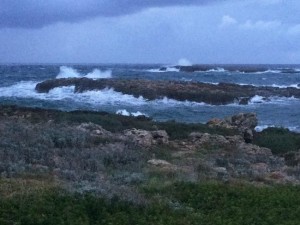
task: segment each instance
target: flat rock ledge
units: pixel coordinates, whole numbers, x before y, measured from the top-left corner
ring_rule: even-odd
[[[116,91],[132,95],[139,98],[141,96],[149,100],[161,99],[165,97],[181,101],[203,102],[208,104],[217,105],[222,105],[234,103],[242,104],[246,104],[256,95],[261,96],[267,100],[272,96],[300,98],[300,89],[290,87],[286,88],[270,87],[258,87],[250,85],[242,85],[227,83],[211,84],[198,82],[164,81],[159,81],[136,79],[99,79],[95,80],[87,78],[64,78],[58,79],[47,80],[37,84],[35,90],[40,93],[47,93],[52,89],[65,86],[75,86],[74,92],[79,93],[92,90],[102,90],[106,88],[112,88]]]

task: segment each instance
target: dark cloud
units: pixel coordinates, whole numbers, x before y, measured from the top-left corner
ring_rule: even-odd
[[[0,27],[11,27],[34,28],[39,28],[51,24],[59,22],[71,22],[71,23],[99,16],[106,17],[111,17],[124,15],[138,12],[144,9],[152,7],[161,7],[181,5],[197,5],[211,3],[222,0],[0,0]]]

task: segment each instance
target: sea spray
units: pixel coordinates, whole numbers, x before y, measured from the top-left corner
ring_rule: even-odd
[[[94,69],[91,73],[89,73],[86,75],[84,77],[92,79],[110,78],[112,78],[112,71],[110,70],[102,71],[98,69]]]
[[[77,78],[81,76],[79,72],[75,69],[71,67],[63,66],[60,67],[60,71],[59,73],[56,77],[57,79],[64,78]]]
[[[61,65],[59,74],[55,77],[58,79],[63,78],[77,78],[84,77],[92,79],[111,78],[112,76],[112,72],[111,70],[107,70],[103,71],[98,69],[94,69],[92,72],[85,74],[87,75],[79,73],[77,70],[71,67],[66,66],[62,66]]]

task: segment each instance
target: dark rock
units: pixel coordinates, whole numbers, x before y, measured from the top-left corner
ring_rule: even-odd
[[[226,121],[230,122],[231,125],[236,126],[240,129],[244,130],[245,129],[253,129],[257,126],[258,122],[258,121],[257,117],[255,113],[240,113],[238,114],[233,116],[226,119]]]
[[[252,98],[246,97],[242,98],[240,98],[238,103],[240,104],[238,105],[248,105],[248,104],[251,99]]]
[[[158,70],[162,71],[166,71],[167,69],[167,67],[162,67]]]

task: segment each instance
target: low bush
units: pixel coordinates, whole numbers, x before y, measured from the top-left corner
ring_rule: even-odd
[[[254,144],[258,145],[262,147],[266,147],[271,149],[273,154],[283,154],[292,151],[298,151],[300,148],[300,134],[292,132],[287,129],[283,128],[268,128],[256,134],[254,141]]]

